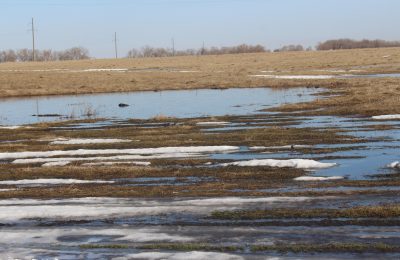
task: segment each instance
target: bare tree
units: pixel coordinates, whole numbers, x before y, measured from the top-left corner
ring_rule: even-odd
[[[287,52],[300,51],[304,51],[304,47],[301,45],[286,45],[279,49],[274,50],[274,52]]]
[[[17,60],[17,56],[14,50],[4,50],[6,51],[1,51],[0,54],[0,62],[15,62]]]
[[[80,47],[74,47],[58,53],[58,59],[61,60],[78,60],[89,59],[89,52],[86,48]]]
[[[241,45],[229,47],[222,47],[220,48],[216,47],[212,47],[208,49],[204,47],[198,50],[194,49],[179,50],[175,50],[175,54],[172,49],[159,48],[155,48],[150,46],[143,46],[139,52],[137,49],[132,49],[128,52],[127,56],[128,58],[147,57],[159,57],[180,56],[203,55],[214,55],[231,54],[248,53],[267,52],[264,46],[258,45],[251,45],[241,44]]]
[[[400,41],[395,41],[373,40],[366,40],[366,39],[359,41],[354,40],[350,39],[337,39],[335,40],[329,40],[318,44],[316,48],[318,50],[333,50],[346,49],[367,48],[379,48],[396,47],[400,47]]]

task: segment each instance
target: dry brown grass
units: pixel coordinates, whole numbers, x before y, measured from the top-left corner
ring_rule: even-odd
[[[317,70],[336,69],[363,69],[363,73],[400,72],[400,48],[390,48],[386,49],[373,49],[315,52],[296,52],[228,55],[212,56],[199,56],[137,59],[67,61],[63,62],[23,63],[8,63],[0,64],[0,97],[19,96],[66,94],[151,90],[209,88],[246,87],[269,86],[279,87],[289,85],[315,85],[315,81],[293,81],[253,78],[248,75],[258,74],[263,70],[273,70],[281,74],[328,74]],[[131,70],[128,72],[72,72],[78,69],[125,68]],[[63,69],[67,71],[31,71],[34,70],[48,70]],[[185,73],[179,73],[183,70],[197,72]],[[318,81],[326,85],[326,81]]]
[[[211,218],[221,219],[244,220],[248,220],[272,218],[381,218],[400,217],[400,206],[396,204],[392,205],[380,206],[368,206],[339,209],[285,209],[287,208],[268,210],[237,211],[216,211],[211,214]]]
[[[274,87],[319,86],[328,88],[332,93],[342,93],[340,97],[319,100],[305,104],[286,106],[283,111],[325,108],[318,114],[363,115],[369,115],[389,113],[400,113],[399,99],[400,79],[357,79],[293,80],[249,77],[264,71],[275,71],[275,74],[291,75],[292,74],[305,75],[356,73],[364,74],[400,72],[400,48],[385,48],[383,49],[371,49],[307,52],[266,53],[210,56],[200,56],[107,60],[91,60],[56,62],[6,63],[0,64],[0,97],[71,94],[134,91],[153,91],[175,89],[217,88],[240,87]],[[105,71],[95,72],[81,72],[85,69],[117,69],[119,68],[129,69],[128,72]],[[338,72],[333,70],[345,70],[348,72]],[[191,71],[183,73],[178,71]]]
[[[285,105],[273,110],[285,112],[304,110],[305,111],[309,111],[305,114],[314,115],[348,115],[369,116],[387,114],[396,114],[400,113],[400,97],[398,94],[400,91],[400,78],[388,78],[384,79],[358,79],[338,80],[330,85],[330,89],[336,93],[340,93],[340,95],[331,96],[327,99],[323,98],[318,99],[312,102]],[[317,111],[310,111],[311,110],[319,110]]]

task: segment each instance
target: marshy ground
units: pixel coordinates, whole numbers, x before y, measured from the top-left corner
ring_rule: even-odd
[[[167,86],[174,88],[198,88],[214,82],[217,87],[248,86],[279,87],[273,100],[258,88],[242,89],[237,100],[232,90],[206,90],[207,95],[217,97],[209,103],[193,98],[187,110],[193,113],[188,117],[178,103],[164,109],[170,112],[163,116],[158,109],[148,114],[116,108],[115,117],[110,117],[99,108],[99,115],[84,119],[85,113],[70,121],[43,118],[41,122],[32,124],[31,114],[21,114],[17,122],[7,118],[3,120],[19,124],[0,127],[0,220],[2,257],[37,258],[78,258],[185,259],[264,259],[271,256],[280,259],[398,259],[400,255],[399,165],[400,131],[398,90],[400,81],[398,77],[304,78],[313,75],[400,73],[399,49],[368,50],[254,55],[236,55],[219,57],[175,58],[174,72],[164,71],[169,59],[126,60],[112,66],[105,61],[88,61],[84,63],[62,63],[54,65],[57,71],[48,71],[47,64],[1,65],[0,81],[11,80],[18,86],[27,80],[36,85],[34,77],[41,75],[46,92],[3,92],[3,96],[39,94],[60,94],[57,89],[74,82],[99,87],[86,92],[104,92],[116,85],[128,86],[124,80],[134,76],[137,86],[114,90],[141,90],[139,82],[151,89]],[[121,68],[135,63],[128,71],[80,71],[90,69]],[[181,95],[162,92],[152,92],[143,98],[151,101],[154,95]],[[271,75],[299,75],[295,79],[271,78]],[[51,88],[47,87],[53,77],[65,77]],[[209,108],[216,104],[224,104],[213,113]],[[250,104],[247,95],[258,101]],[[202,108],[211,111],[201,115]],[[82,77],[87,77],[90,81],[83,83]],[[139,105],[131,109],[141,110]]]

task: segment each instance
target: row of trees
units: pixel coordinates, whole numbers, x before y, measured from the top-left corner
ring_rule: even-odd
[[[46,61],[69,60],[75,60],[90,59],[89,52],[86,48],[80,47],[74,47],[69,49],[61,51],[45,50],[35,50],[35,61]],[[16,51],[14,50],[8,50],[0,51],[0,62],[24,62],[33,60],[33,51],[29,49],[21,49]]]
[[[162,48],[155,48],[150,46],[146,46],[140,49],[132,49],[128,52],[127,57],[130,58],[156,57],[182,56],[199,55],[217,55],[230,54],[251,53],[270,52],[264,46],[260,45],[253,45],[241,44],[241,45],[229,47],[214,47],[208,48],[192,49],[182,50],[176,51],[172,49]]]
[[[285,46],[284,46],[278,49],[275,49],[274,52],[284,52],[301,51],[305,51],[303,50],[311,51],[312,49],[312,47],[310,47],[306,49],[301,45],[287,45]]]
[[[318,50],[332,50],[347,49],[368,48],[379,48],[396,47],[400,47],[400,41],[396,41],[374,40],[363,40],[359,41],[350,39],[337,39],[335,40],[329,40],[318,44],[316,48]]]
[[[172,49],[164,48],[155,48],[150,46],[146,46],[140,49],[131,49],[127,54],[127,58],[160,57],[179,56],[202,55],[214,55],[269,52],[270,51],[261,45],[253,45],[241,44],[241,45],[229,47],[217,47],[194,49],[180,50],[176,51]],[[348,49],[365,48],[375,48],[396,47],[400,47],[400,41],[370,40],[363,40],[359,41],[350,39],[338,39],[334,40],[330,40],[320,43],[316,47],[317,51],[329,50]],[[35,50],[35,60],[39,61],[75,60],[90,59],[89,52],[86,48],[80,47],[75,47],[62,51],[44,50]],[[0,51],[0,62],[24,62],[33,60],[33,54],[31,49],[21,49],[19,50],[8,50]],[[301,51],[312,51],[311,47],[306,49],[301,45],[286,45],[281,48],[273,50],[276,52]]]

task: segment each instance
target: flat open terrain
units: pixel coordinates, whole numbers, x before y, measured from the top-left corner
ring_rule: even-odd
[[[112,94],[40,99],[2,99],[4,111],[0,111],[0,121],[17,123],[0,126],[0,233],[0,258],[27,258],[188,259],[264,259],[271,256],[286,259],[400,259],[400,99],[400,48],[324,52],[278,53],[129,60],[105,60],[51,63],[0,64],[1,97],[151,90],[159,91],[116,96]],[[60,107],[67,109],[88,108],[75,117],[65,114],[34,116],[34,112],[55,112]],[[208,88],[196,91],[161,91],[167,89],[191,89]],[[129,107],[118,107],[120,100],[129,103]]]
[[[159,90],[207,88],[260,87],[322,86],[343,95],[319,103],[307,104],[302,108],[327,108],[324,113],[339,114],[358,114],[371,115],[375,113],[388,113],[400,112],[398,105],[397,107],[400,78],[394,78],[379,79],[373,78],[349,78],[345,80],[340,78],[305,78],[301,79],[275,78],[269,76],[312,75],[350,75],[389,73],[400,73],[400,48],[387,48],[383,49],[371,49],[311,52],[295,52],[207,56],[198,56],[136,59],[102,60],[92,60],[61,62],[19,63],[8,63],[0,64],[0,97],[46,95],[71,94]]]

